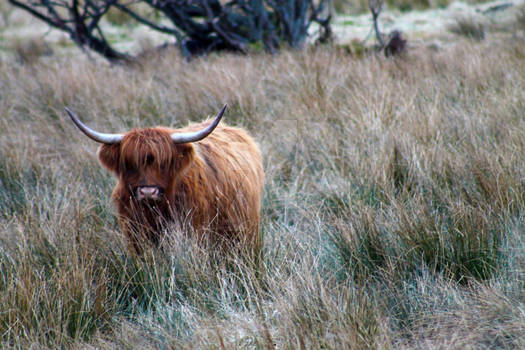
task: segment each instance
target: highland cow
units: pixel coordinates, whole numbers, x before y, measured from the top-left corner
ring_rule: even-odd
[[[167,230],[168,224],[176,222],[201,237],[219,238],[228,242],[239,242],[253,246],[259,243],[260,204],[264,177],[260,151],[252,138],[242,129],[218,124],[226,108],[226,104],[214,120],[192,125],[181,129],[162,127],[135,129],[123,134],[108,134],[96,132],[85,125],[66,107],[67,112],[78,128],[90,138],[102,144],[98,151],[98,157],[103,166],[114,173],[119,180],[111,196],[118,209],[119,223],[128,241],[128,247],[131,253],[142,254],[145,244],[157,245]]]

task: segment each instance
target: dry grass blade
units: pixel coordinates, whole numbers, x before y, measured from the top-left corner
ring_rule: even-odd
[[[519,348],[524,346],[525,219],[525,53],[523,43],[486,40],[436,52],[409,52],[399,61],[375,57],[354,61],[340,50],[327,48],[252,56],[216,55],[186,63],[175,51],[138,69],[105,66],[80,58],[50,64],[40,60],[31,65],[8,62],[0,64],[0,348],[223,348],[330,349],[353,348]],[[144,260],[128,256],[109,198],[115,180],[99,166],[95,153],[96,146],[76,131],[62,111],[69,105],[93,128],[121,133],[134,127],[158,125],[182,126],[215,113],[225,100],[229,107],[224,122],[245,127],[257,138],[263,152],[266,176],[262,223],[263,254],[252,260],[240,253],[223,254],[175,230],[160,250],[147,251]]]

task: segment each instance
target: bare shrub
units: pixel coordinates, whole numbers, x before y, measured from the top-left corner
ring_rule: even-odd
[[[246,53],[252,48],[258,47],[274,54],[282,45],[297,48],[305,44],[311,24],[318,24],[320,40],[325,41],[331,36],[331,9],[325,0],[274,1],[259,0],[253,1],[237,1],[221,2],[216,0],[190,1],[186,0],[168,1],[145,0],[127,3],[111,0],[79,2],[78,0],[68,1],[62,0],[51,2],[44,0],[33,2],[25,0],[7,0],[13,5],[23,10],[52,27],[62,31],[80,48],[92,50],[101,55],[111,62],[129,62],[135,60],[130,54],[116,49],[106,33],[108,29],[101,25],[103,19],[118,25],[124,24],[131,19],[154,31],[172,36],[182,53],[187,58],[212,52],[225,50]],[[153,18],[143,7],[149,8],[154,14]],[[161,13],[163,18],[158,18]]]

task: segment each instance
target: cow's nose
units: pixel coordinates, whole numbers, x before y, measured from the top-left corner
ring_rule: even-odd
[[[138,198],[139,200],[146,199],[158,199],[159,195],[159,191],[158,187],[152,186],[143,186],[138,188],[137,192]]]

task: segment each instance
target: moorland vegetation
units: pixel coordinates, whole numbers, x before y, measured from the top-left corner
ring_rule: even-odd
[[[214,54],[188,62],[174,49],[137,67],[114,66],[81,55],[39,59],[32,63],[0,60],[0,338],[1,348],[173,348],[213,348],[320,349],[525,348],[525,46],[522,38],[487,36],[481,41],[458,37],[456,44],[438,50],[421,47],[394,59],[374,54],[355,57],[337,46],[321,46],[298,50],[284,50],[278,54]],[[175,230],[162,249],[150,249],[140,260],[129,256],[109,197],[116,180],[98,164],[95,144],[77,131],[65,115],[64,105],[76,110],[85,122],[101,131],[116,132],[153,125],[182,126],[215,114],[225,101],[229,106],[223,122],[247,128],[262,148],[266,175],[261,226],[264,243],[260,260],[218,252]]]

